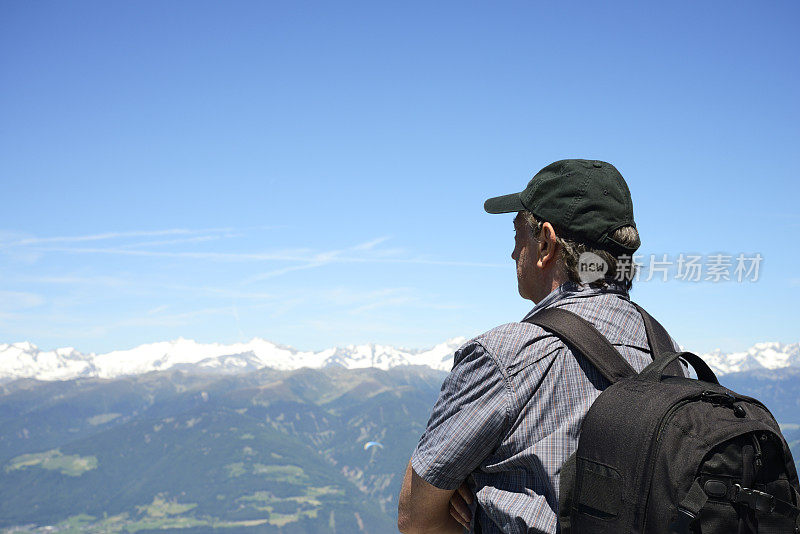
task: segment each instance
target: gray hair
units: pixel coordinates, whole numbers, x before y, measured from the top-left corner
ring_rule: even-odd
[[[632,287],[638,268],[629,256],[618,256],[605,249],[597,248],[571,238],[565,232],[558,236],[560,230],[556,228],[556,242],[561,248],[561,260],[564,273],[571,282],[583,283],[579,274],[578,265],[581,254],[588,252],[599,256],[607,265],[608,269],[604,278],[588,283],[592,287],[605,288],[611,280],[619,284],[629,291]],[[625,226],[615,231],[611,236],[616,241],[631,248],[636,247],[640,244],[640,239],[637,229],[632,226]],[[542,229],[544,221],[540,221],[531,213],[527,211],[522,211],[523,217],[533,233],[534,238],[538,239]],[[619,277],[617,274],[620,269]]]

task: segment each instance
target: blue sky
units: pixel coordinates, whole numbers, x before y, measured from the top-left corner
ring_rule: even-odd
[[[4,200],[0,231],[0,342],[30,341],[45,349],[63,346],[98,352],[180,337],[227,343],[258,337],[308,350],[365,341],[424,348],[454,336],[473,336],[498,324],[520,319],[532,305],[516,294],[512,215],[490,216],[481,209],[485,198],[521,190],[536,170],[557,159],[579,157],[611,161],[621,170],[632,190],[643,255],[762,254],[758,281],[638,281],[630,295],[662,321],[681,344],[692,350],[742,350],[759,341],[799,342],[800,255],[795,245],[800,227],[797,149],[800,143],[798,2],[572,2],[567,6],[541,2],[28,2],[0,3],[0,175]]]

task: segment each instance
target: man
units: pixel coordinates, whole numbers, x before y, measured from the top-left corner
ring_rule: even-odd
[[[535,325],[521,322],[502,325],[467,342],[455,352],[453,369],[445,381],[425,431],[408,465],[400,496],[398,526],[403,533],[448,532],[515,533],[557,533],[559,474],[565,459],[576,450],[581,423],[592,402],[609,384],[583,356],[575,353],[556,336]],[[615,167],[602,161],[565,160],[552,163],[537,173],[522,192],[488,199],[484,207],[488,213],[514,213],[515,245],[512,256],[516,263],[519,295],[537,304],[524,319],[545,308],[556,307],[572,311],[592,323],[639,372],[652,360],[642,318],[628,298],[634,274],[629,258],[640,245],[629,188]],[[587,256],[606,265],[605,277],[589,280],[581,273],[581,260]]]

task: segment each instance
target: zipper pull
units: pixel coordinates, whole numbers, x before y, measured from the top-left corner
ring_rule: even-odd
[[[737,400],[734,396],[727,392],[720,393],[711,390],[707,390],[701,393],[701,401],[708,402],[714,405],[723,406],[733,406],[733,403]]]
[[[753,439],[755,452],[754,458],[754,462],[756,470],[756,477],[759,471],[763,464],[762,459],[762,450],[760,445],[758,436],[754,434],[752,435]]]

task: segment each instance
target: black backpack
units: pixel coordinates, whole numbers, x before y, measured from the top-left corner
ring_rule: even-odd
[[[592,404],[583,422],[577,451],[565,463],[560,474],[559,519],[561,533],[623,534],[628,533],[700,533],[705,534],[800,533],[800,489],[797,472],[790,451],[773,416],[759,400],[740,395],[720,385],[713,372],[703,360],[690,352],[676,352],[664,328],[635,303],[642,316],[654,361],[638,374],[609,342],[591,324],[572,312],[556,308],[543,309],[528,320],[559,336],[577,354],[583,354],[611,384]],[[685,377],[677,358],[685,359],[696,371],[698,380]]]

